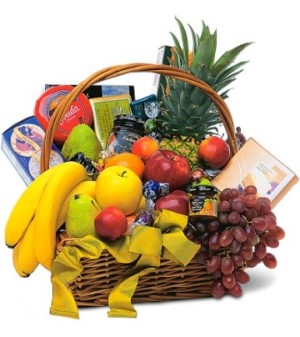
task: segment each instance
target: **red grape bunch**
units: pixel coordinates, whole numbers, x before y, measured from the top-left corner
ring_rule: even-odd
[[[219,298],[228,293],[235,297],[241,296],[242,292],[241,284],[247,283],[250,279],[245,269],[249,267],[252,268],[262,262],[267,268],[275,268],[277,264],[275,256],[271,253],[267,252],[267,248],[277,248],[280,240],[284,238],[285,234],[283,229],[277,225],[276,217],[271,208],[270,199],[256,196],[257,190],[255,186],[251,185],[241,191],[237,189],[227,188],[220,193],[220,200],[218,206],[218,219],[211,221],[206,221],[190,223],[187,227],[186,234],[189,239],[201,244],[201,248],[197,255],[197,259],[200,264],[206,264],[207,272],[213,276],[212,294],[215,298]]]

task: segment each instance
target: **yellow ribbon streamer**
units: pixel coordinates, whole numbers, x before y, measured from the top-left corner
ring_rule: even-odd
[[[52,274],[51,278],[52,286],[52,302],[50,310],[50,313],[54,315],[64,316],[74,318],[79,318],[78,308],[71,291],[69,291],[68,284],[75,280],[78,275],[80,275],[83,269],[81,262],[80,263],[81,258],[96,259],[100,257],[102,252],[106,249],[114,256],[116,260],[122,263],[131,263],[137,259],[139,255],[129,251],[130,238],[128,236],[124,236],[109,245],[92,236],[87,236],[80,239],[73,239],[66,243],[62,250],[55,259],[52,266]]]
[[[94,237],[90,236],[80,239],[71,240],[62,250],[57,256],[53,263],[51,280],[53,289],[52,303],[50,313],[52,314],[76,318],[79,318],[78,309],[72,294],[67,285],[75,279],[81,273],[83,268],[80,261],[81,258],[95,259],[100,257],[103,250],[107,249],[115,258],[119,263],[130,263],[137,261],[134,266],[126,272],[118,283],[112,290],[108,299],[110,310],[108,313],[109,317],[136,317],[137,314],[131,302],[132,297],[138,284],[139,277],[147,274],[153,271],[160,266],[160,258],[162,256],[184,266],[188,264],[197,252],[200,246],[187,239],[182,230],[184,229],[187,223],[187,217],[178,213],[165,210],[155,213],[155,222],[153,227],[141,226],[136,226],[131,236],[125,236],[111,243],[105,243]]]
[[[142,254],[134,268],[128,272],[112,290],[109,296],[109,304],[110,310],[108,313],[109,317],[136,317],[136,312],[131,302],[132,297],[138,284],[139,277],[148,274],[160,266],[160,257],[161,255],[182,265],[185,266],[189,263],[199,249],[198,245],[187,239],[182,231],[187,223],[188,217],[171,211],[164,210],[156,213],[154,227],[140,226],[135,227],[133,231],[129,248],[131,252]]]
[[[118,283],[112,290],[108,298],[108,302],[110,309],[108,313],[108,317],[114,317],[135,318],[137,315],[137,313],[133,306],[131,302],[132,297],[135,291],[139,281],[139,277],[151,272],[160,266],[160,261],[159,257],[150,256],[146,255],[142,255],[133,269],[128,271]]]

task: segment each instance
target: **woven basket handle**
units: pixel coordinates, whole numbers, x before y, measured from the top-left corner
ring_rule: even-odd
[[[229,145],[233,155],[237,152],[237,148],[234,123],[230,112],[225,102],[208,84],[192,75],[176,67],[166,65],[162,65],[141,63],[134,63],[132,64],[128,64],[108,67],[96,72],[81,82],[60,101],[53,114],[49,122],[48,128],[46,132],[41,153],[40,169],[42,173],[49,168],[50,153],[55,132],[69,107],[79,94],[81,94],[91,86],[98,82],[109,79],[129,73],[138,72],[153,72],[186,82],[197,87],[209,96],[214,103],[220,114],[221,119],[227,133]]]

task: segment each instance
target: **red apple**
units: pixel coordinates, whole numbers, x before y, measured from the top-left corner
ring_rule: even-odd
[[[110,206],[103,209],[95,218],[94,222],[96,231],[101,237],[110,241],[116,240],[118,238],[122,235],[127,231],[128,223],[127,217],[123,211],[117,207]]]
[[[170,194],[169,192],[169,196],[171,193],[173,196],[177,196],[184,199],[188,202],[189,202],[189,200],[188,193],[182,190],[176,190],[172,191]]]
[[[217,169],[223,167],[229,160],[231,155],[229,146],[227,142],[221,138],[216,136],[209,136],[201,142],[198,148],[198,153],[199,159],[203,161],[212,168]]]
[[[169,187],[170,191],[175,191],[173,190],[179,189],[187,184],[190,180],[191,172],[188,160],[183,156],[179,155],[172,151],[168,150],[158,150],[153,153],[148,159],[145,165],[144,178],[146,180],[153,180],[157,181],[161,183],[169,183]]]
[[[188,215],[189,211],[189,201],[188,194],[185,192],[181,190],[176,190],[166,195],[161,197],[155,202],[155,206],[154,209],[156,210],[160,210],[165,209],[179,213],[186,215]]]

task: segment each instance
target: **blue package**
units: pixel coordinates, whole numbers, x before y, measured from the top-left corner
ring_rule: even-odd
[[[17,171],[27,186],[40,174],[40,162],[41,148],[44,140],[45,132],[35,117],[31,116],[26,118],[12,126],[2,133],[2,140],[1,147],[3,151]],[[55,144],[53,144],[49,164],[50,167],[63,162],[65,162],[59,150]]]
[[[160,111],[160,106],[157,100],[156,95],[152,94],[150,95],[145,97],[138,100],[132,101],[130,104],[132,112],[137,118],[142,120],[144,121],[150,118],[153,119],[157,117],[159,115]]]

